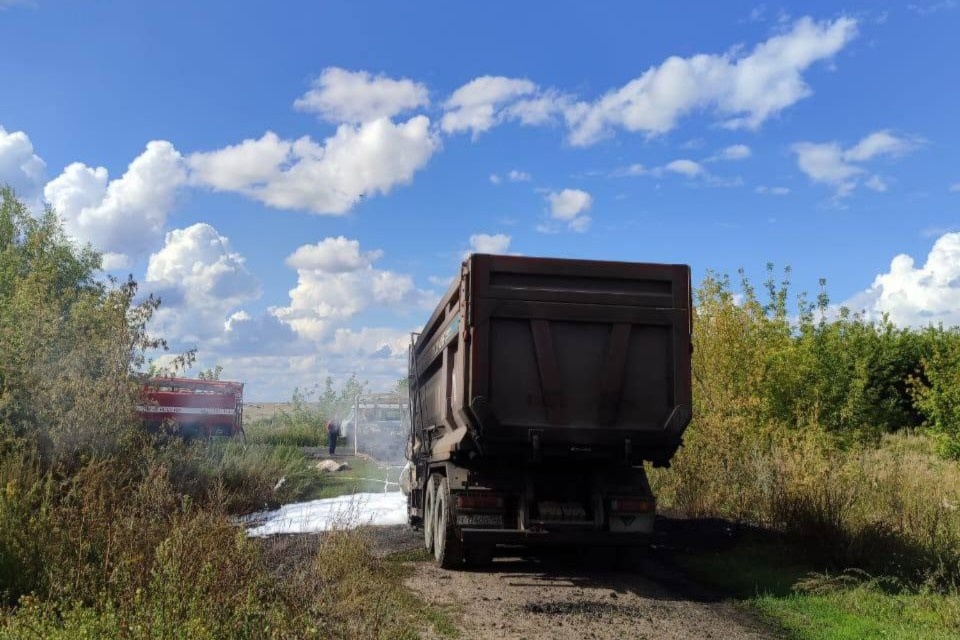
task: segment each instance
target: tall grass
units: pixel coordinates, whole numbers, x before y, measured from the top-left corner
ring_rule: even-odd
[[[280,414],[271,418],[262,419],[244,428],[247,442],[275,446],[306,447],[325,447],[328,443],[328,435],[325,428],[326,420],[319,416],[315,418],[305,419],[298,419],[288,414]]]
[[[930,440],[916,435],[886,436],[881,446],[841,449],[814,438],[789,434],[772,443],[747,442],[698,427],[670,470],[654,472],[654,482],[662,503],[696,516],[722,516],[784,532],[839,570],[856,566],[881,575],[897,577],[915,586],[954,587],[960,578],[960,467],[926,452]]]

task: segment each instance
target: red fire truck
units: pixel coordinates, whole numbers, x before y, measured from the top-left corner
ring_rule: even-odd
[[[144,421],[148,429],[159,430],[165,425],[184,437],[234,436],[242,434],[243,392],[244,382],[198,380],[181,378],[150,378],[145,380],[142,399],[137,408],[138,413]]]

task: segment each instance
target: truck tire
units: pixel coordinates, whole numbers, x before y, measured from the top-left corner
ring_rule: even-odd
[[[463,547],[456,534],[455,517],[448,481],[445,477],[441,477],[437,488],[434,506],[435,513],[434,528],[434,556],[438,564],[445,569],[451,569],[460,567],[464,559]]]
[[[437,479],[437,475],[430,475],[427,480],[425,490],[423,520],[424,543],[427,551],[431,553],[434,551],[434,534],[435,510]]]

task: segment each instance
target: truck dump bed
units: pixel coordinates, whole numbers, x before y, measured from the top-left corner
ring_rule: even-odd
[[[413,413],[412,456],[434,462],[463,456],[526,457],[578,456],[615,458],[666,465],[678,447],[691,416],[691,315],[689,266],[481,255],[474,254],[464,262],[461,273],[411,347],[411,409]]]

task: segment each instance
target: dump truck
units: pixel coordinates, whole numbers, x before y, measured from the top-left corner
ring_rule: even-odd
[[[409,357],[410,430],[406,450],[408,462],[401,484],[407,493],[409,523],[422,528],[425,546],[445,569],[487,561],[503,546],[575,545],[636,551],[648,546],[657,504],[646,475],[646,466],[667,467],[691,418],[691,337],[692,329],[690,271],[688,265],[654,264],[473,254],[463,262],[459,273],[420,333],[412,335]]]
[[[243,434],[243,393],[244,383],[240,382],[190,379],[170,377],[153,377],[144,380],[137,412],[147,428],[153,431],[166,429],[186,438],[221,436],[230,437]]]

